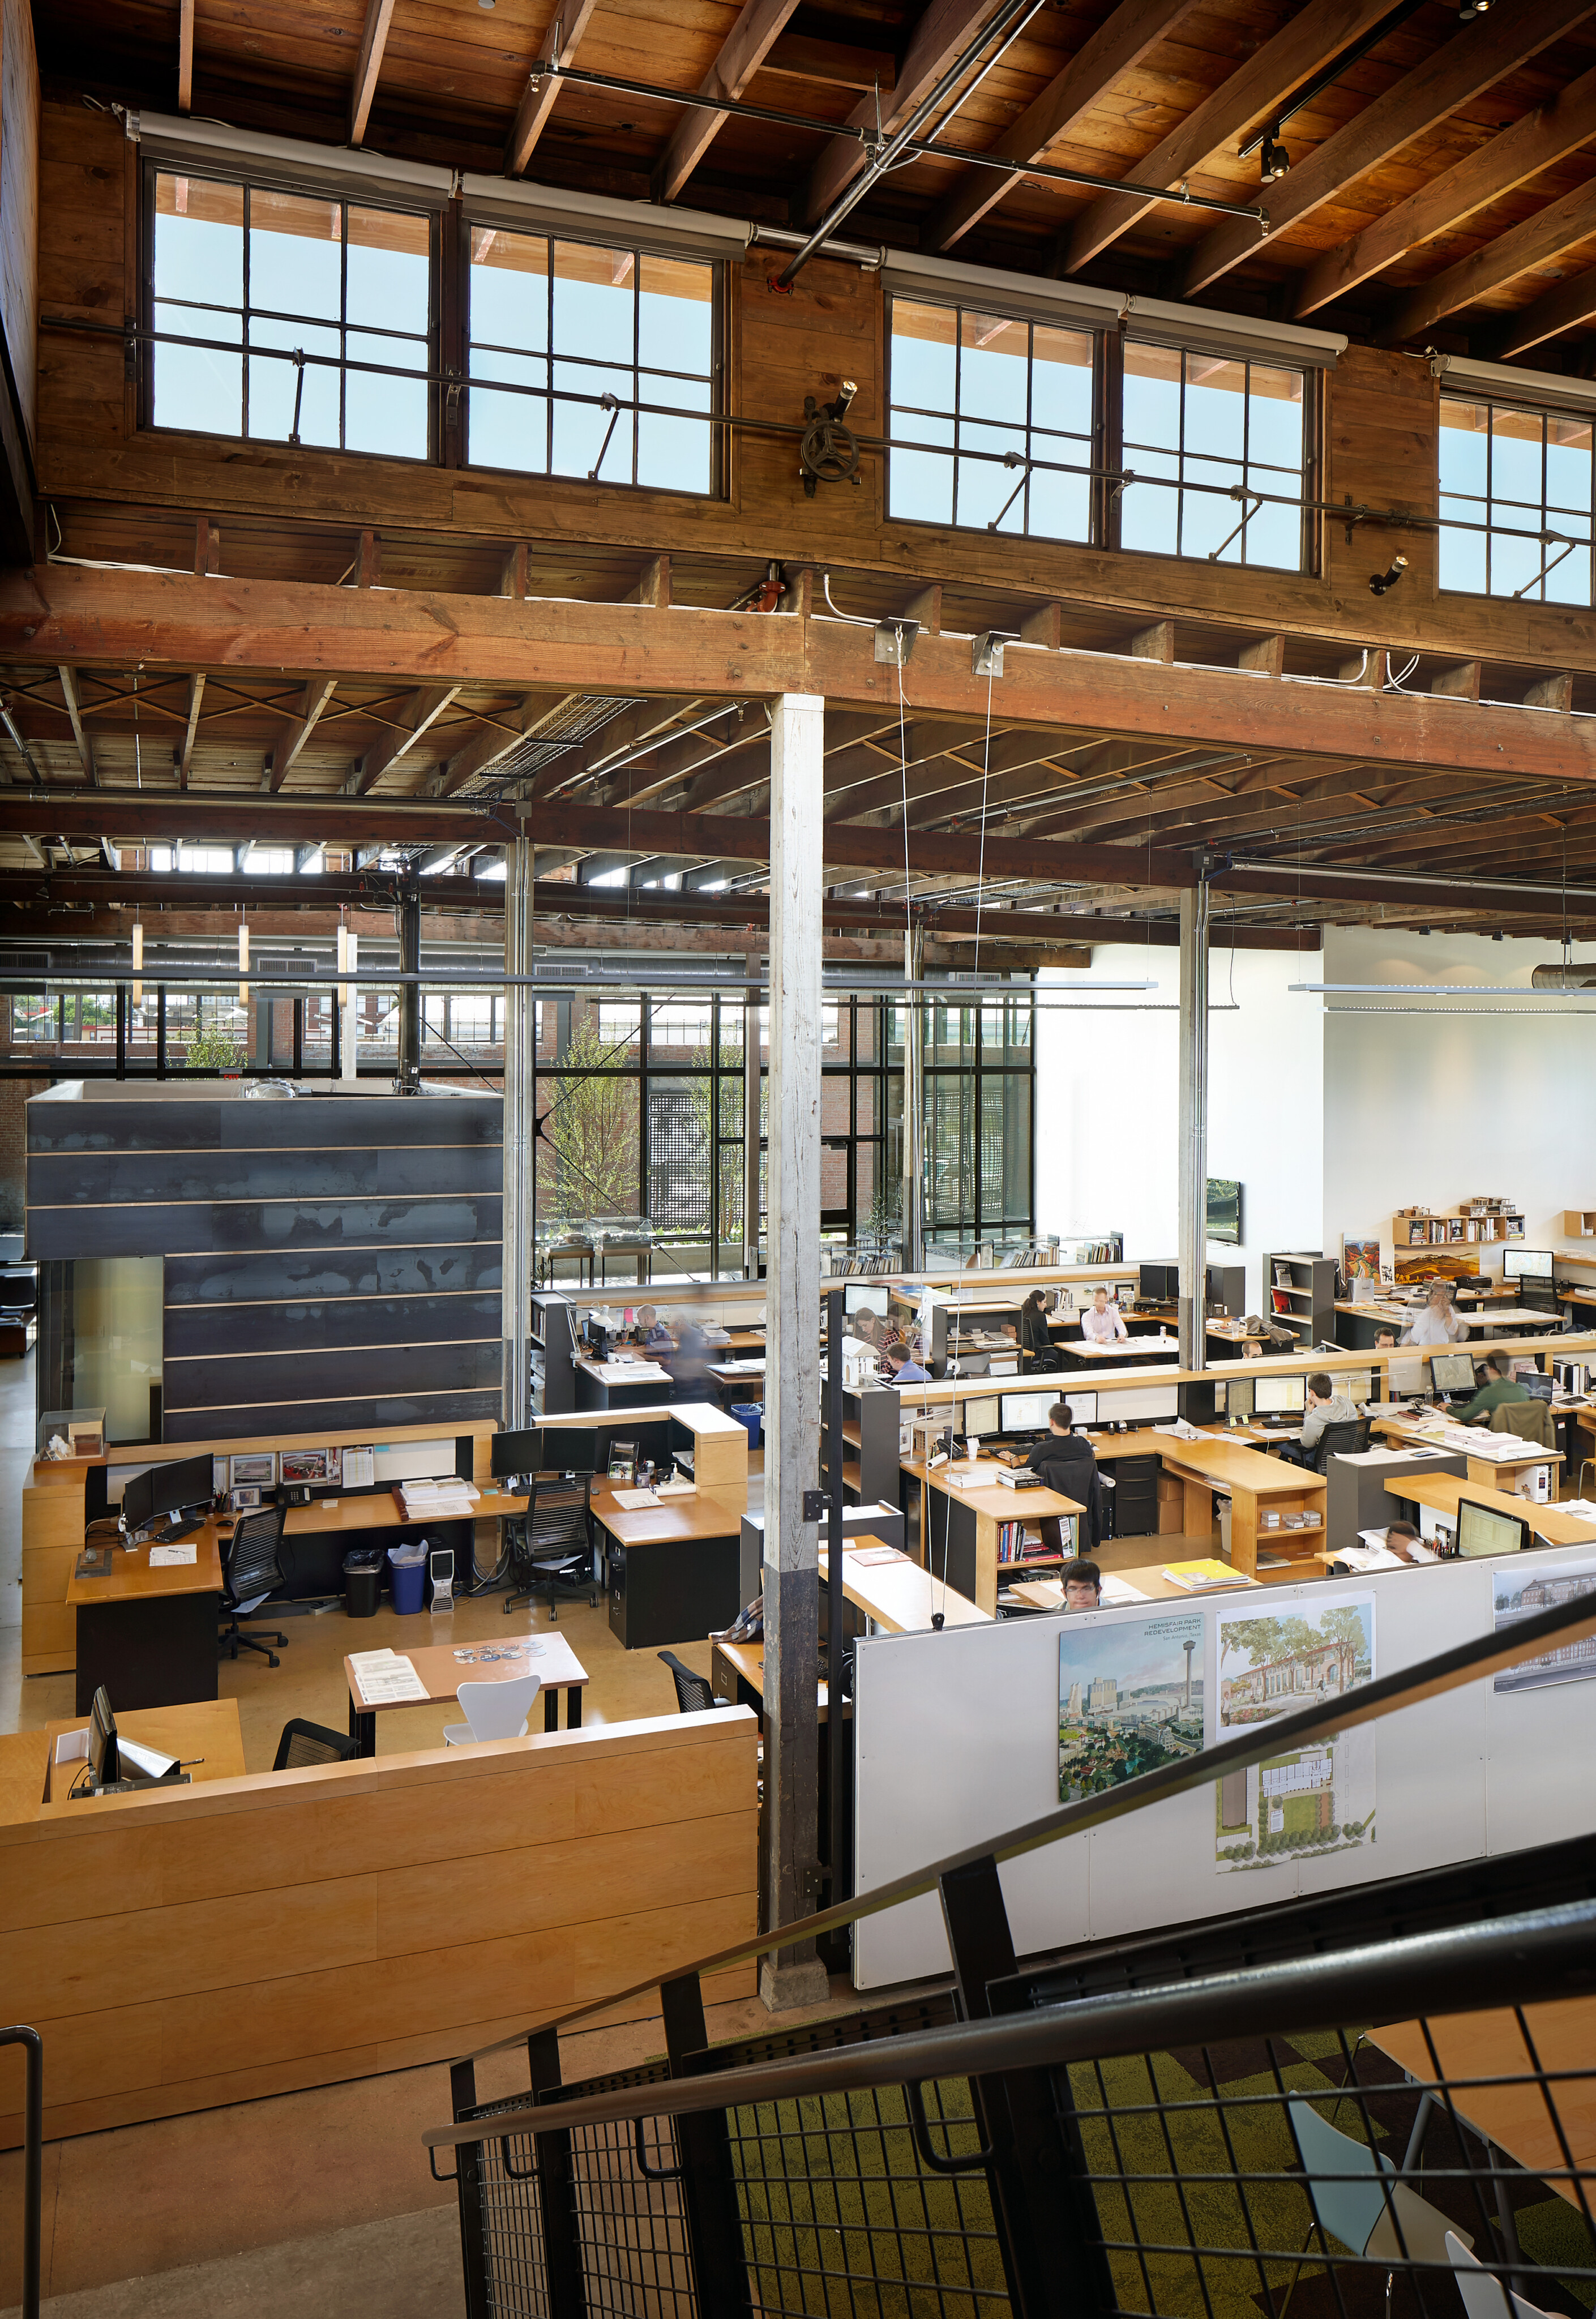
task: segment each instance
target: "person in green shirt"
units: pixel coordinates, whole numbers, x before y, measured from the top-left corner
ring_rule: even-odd
[[[1486,1381],[1472,1401],[1459,1414],[1459,1422],[1471,1423],[1488,1417],[1499,1405],[1526,1401],[1529,1396],[1526,1388],[1508,1376],[1506,1361],[1491,1354],[1485,1360]]]

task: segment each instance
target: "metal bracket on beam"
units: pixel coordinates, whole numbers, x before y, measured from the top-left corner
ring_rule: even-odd
[[[1006,643],[1020,640],[1018,632],[987,630],[972,640],[972,674],[998,678],[1004,675],[1004,649]]]
[[[874,658],[877,663],[899,667],[906,665],[920,629],[920,623],[913,619],[897,618],[880,621],[876,627],[874,641]]]

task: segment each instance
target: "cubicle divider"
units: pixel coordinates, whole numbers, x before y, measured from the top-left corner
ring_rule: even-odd
[[[998,1830],[1038,1819],[1061,1803],[1353,1683],[1389,1675],[1596,1583],[1596,1544],[1376,1574],[1355,1580],[1244,1589],[1111,1610],[870,1638],[857,1644],[854,1702],[857,1890],[879,1890],[926,1858],[978,1849]],[[1547,1777],[1549,1764],[1588,1761],[1596,1728],[1596,1644],[1585,1641],[1519,1669],[1430,1699],[1382,1722],[1160,1803],[1152,1818],[1132,1818],[1018,1857],[1002,1869],[1004,1894],[1019,1953],[1104,1940],[1596,1830],[1596,1786]],[[927,1898],[864,1918],[855,1929],[854,1985],[871,1990],[948,1972],[951,1961],[937,1900]]]

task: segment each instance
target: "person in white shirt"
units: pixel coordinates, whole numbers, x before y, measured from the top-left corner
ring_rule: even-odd
[[[1128,1334],[1123,1320],[1117,1308],[1109,1307],[1106,1288],[1099,1287],[1095,1291],[1093,1307],[1083,1314],[1081,1323],[1083,1338],[1089,1341],[1105,1343],[1126,1338]]]
[[[1431,1286],[1425,1306],[1413,1322],[1403,1333],[1401,1340],[1402,1345],[1438,1346],[1466,1340],[1468,1327],[1454,1312],[1451,1288],[1446,1284],[1438,1282]]]

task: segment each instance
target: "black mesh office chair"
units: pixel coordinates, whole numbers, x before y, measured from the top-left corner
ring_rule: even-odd
[[[1328,1460],[1331,1455],[1358,1455],[1367,1450],[1370,1432],[1370,1420],[1365,1419],[1338,1422],[1326,1427],[1316,1448],[1313,1469],[1321,1475],[1328,1471]]]
[[[729,1703],[727,1700],[714,1693],[710,1681],[694,1672],[672,1651],[660,1651],[656,1655],[670,1670],[674,1683],[679,1710],[684,1714],[706,1711],[726,1707]]]
[[[590,1607],[597,1607],[599,1597],[594,1570],[594,1550],[586,1479],[533,1478],[527,1511],[507,1525],[513,1572],[520,1588],[505,1598],[505,1613],[540,1600],[547,1602],[550,1622],[557,1622],[557,1602],[587,1596]]]
[[[289,1638],[280,1630],[240,1626],[240,1618],[257,1610],[284,1580],[278,1558],[286,1509],[278,1505],[240,1520],[223,1556],[223,1622],[219,1638],[221,1655],[238,1659],[240,1646],[264,1656],[274,1668],[280,1663],[270,1645],[285,1647]]]
[[[357,1741],[351,1736],[296,1718],[284,1724],[273,1767],[275,1772],[352,1759],[357,1755]]]

